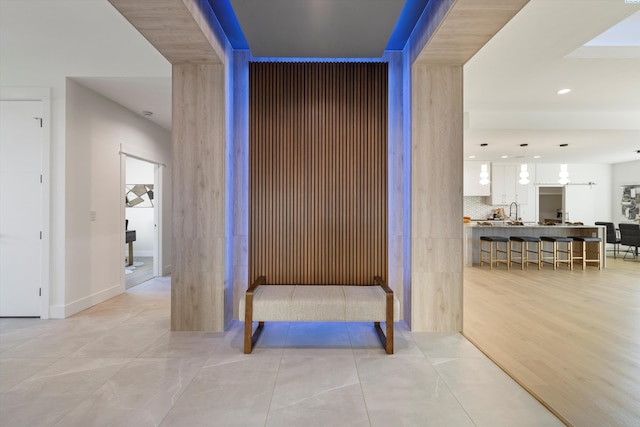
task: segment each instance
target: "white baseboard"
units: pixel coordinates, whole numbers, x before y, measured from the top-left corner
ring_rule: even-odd
[[[119,284],[91,295],[84,297],[65,305],[56,305],[50,307],[50,318],[66,318],[81,311],[107,300],[124,292],[124,287]]]

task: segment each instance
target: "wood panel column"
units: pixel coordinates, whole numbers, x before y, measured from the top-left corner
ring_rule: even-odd
[[[171,329],[179,331],[223,331],[225,326],[224,311],[225,279],[225,236],[226,148],[225,113],[225,66],[221,64],[174,64],[173,69],[173,213]]]
[[[462,331],[463,247],[463,194],[463,82],[462,65],[421,64],[417,62],[412,66],[412,120],[411,227],[411,327],[413,331],[444,332]]]

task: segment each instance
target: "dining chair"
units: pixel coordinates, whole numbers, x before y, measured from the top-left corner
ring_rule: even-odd
[[[614,258],[616,258],[616,253],[620,254],[619,253],[619,246],[621,243],[621,241],[617,234],[614,222],[595,222],[595,225],[604,226],[606,227],[606,243],[613,244]]]
[[[640,246],[640,224],[628,223],[620,223],[619,226],[620,232],[620,236],[621,244],[627,246],[627,250],[623,259],[626,259],[627,255],[631,252],[633,256],[634,261],[638,255],[638,249]]]

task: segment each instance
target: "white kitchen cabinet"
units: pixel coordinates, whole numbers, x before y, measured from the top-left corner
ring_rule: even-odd
[[[530,184],[524,185],[519,184],[520,165],[492,164],[491,199],[492,205],[508,205],[513,202],[520,204],[528,204],[528,192]]]
[[[463,196],[489,196],[491,193],[491,184],[483,185],[479,184],[481,167],[483,162],[470,161],[465,161],[464,163]],[[491,172],[489,162],[484,162],[488,167],[489,175]],[[488,179],[492,179],[490,175]]]

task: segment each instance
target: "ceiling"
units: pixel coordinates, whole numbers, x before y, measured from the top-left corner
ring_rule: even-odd
[[[268,0],[230,0],[253,56],[258,57],[285,57],[350,58],[354,57],[377,58],[383,55],[404,4],[404,0]],[[361,18],[366,9],[366,19]]]
[[[517,15],[465,65],[465,154],[500,161],[509,161],[517,156],[526,156],[529,161],[535,155],[541,155],[539,162],[556,162],[565,158],[571,163],[615,163],[640,159],[640,110],[640,12],[640,5],[625,4],[622,0],[585,1],[563,0],[531,0],[529,4]],[[614,46],[582,46],[632,15],[633,20],[623,35],[625,40],[609,40]],[[571,93],[560,96],[556,91],[570,87]],[[565,143],[569,145],[563,149],[558,146]],[[489,144],[484,149],[479,146],[483,143]],[[529,144],[525,149],[519,144]]]
[[[476,155],[476,159],[519,162],[518,156],[529,158],[540,154],[540,162],[616,163],[640,159],[640,89],[640,39],[633,31],[622,30],[624,43],[619,41],[620,36],[597,36],[640,10],[640,5],[626,4],[621,0],[531,0],[529,4],[465,65],[465,155]],[[3,78],[1,85],[14,85],[27,77],[32,70],[44,69],[70,77],[139,114],[144,110],[154,112],[149,120],[169,129],[171,113],[171,66],[106,0],[0,0],[0,66]],[[387,43],[403,44],[426,0],[409,1],[400,16],[401,25],[396,25]],[[334,26],[326,27],[338,40],[325,44],[337,45],[353,36]],[[315,0],[277,0],[273,4],[300,3],[310,8],[323,2]],[[359,22],[371,19],[367,12],[350,20]],[[567,87],[573,89],[568,95],[558,96],[556,90]],[[280,49],[275,33],[270,48]],[[18,70],[9,70],[12,64],[23,64]],[[252,30],[245,30],[250,45]],[[381,42],[372,38],[378,50]],[[558,146],[563,143],[570,144],[565,149]],[[239,36],[230,33],[230,40]],[[318,34],[312,40],[323,39]],[[252,3],[272,4],[264,1]]]

